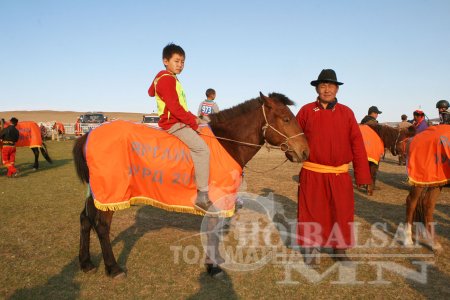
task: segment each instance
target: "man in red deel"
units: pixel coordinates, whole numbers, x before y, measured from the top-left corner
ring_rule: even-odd
[[[337,101],[336,95],[342,82],[337,81],[336,73],[331,69],[323,69],[317,80],[312,81],[311,85],[315,87],[318,94],[316,101],[305,105],[301,108],[296,117],[308,141],[310,149],[309,159],[304,163],[299,176],[298,205],[298,242],[304,251],[305,264],[317,264],[320,248],[331,248],[335,259],[344,264],[350,263],[350,258],[346,255],[346,250],[354,245],[353,231],[354,209],[354,199],[352,179],[349,173],[349,163],[353,162],[354,176],[358,185],[371,184],[371,179],[363,139],[354,115],[351,109]]]

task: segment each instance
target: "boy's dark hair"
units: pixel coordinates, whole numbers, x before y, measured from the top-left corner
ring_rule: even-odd
[[[406,119],[407,121],[407,115],[403,114],[401,117],[401,120],[405,121]]]
[[[208,97],[216,93],[214,89],[210,88],[207,89],[205,95],[206,93],[206,97]]]
[[[174,54],[178,54],[184,57],[185,57],[185,53],[181,46],[176,45],[172,43],[170,43],[164,47],[163,52],[163,59],[165,59],[169,60],[173,55]]]
[[[13,116],[10,120],[10,121],[15,127],[17,125],[18,121],[18,119],[14,117]]]

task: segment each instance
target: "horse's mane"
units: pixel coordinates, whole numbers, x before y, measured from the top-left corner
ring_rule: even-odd
[[[224,122],[237,117],[241,115],[246,114],[256,109],[261,107],[262,101],[260,97],[258,97],[246,101],[242,103],[237,105],[214,114],[208,116],[210,119],[212,124]],[[269,93],[268,97],[284,105],[294,105],[295,103],[283,94],[275,93]]]

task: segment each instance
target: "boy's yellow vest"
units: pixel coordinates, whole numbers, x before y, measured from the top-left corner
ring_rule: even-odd
[[[164,76],[172,76],[175,78],[176,82],[176,89],[180,105],[184,108],[185,111],[188,111],[186,99],[186,96],[182,87],[180,83],[175,75],[169,74],[168,75],[167,73],[162,75],[154,80],[155,92],[156,102],[157,100],[158,115],[161,116],[164,112],[165,107],[165,103],[160,97],[156,91],[157,82]],[[170,112],[168,112],[168,120],[170,117]]]

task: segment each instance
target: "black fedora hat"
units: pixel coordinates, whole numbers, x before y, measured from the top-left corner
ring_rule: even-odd
[[[320,83],[324,82],[333,83],[339,85],[340,85],[344,84],[338,81],[337,80],[337,79],[335,71],[331,69],[323,69],[319,75],[317,80],[311,81],[311,85],[313,86],[317,86]]]

